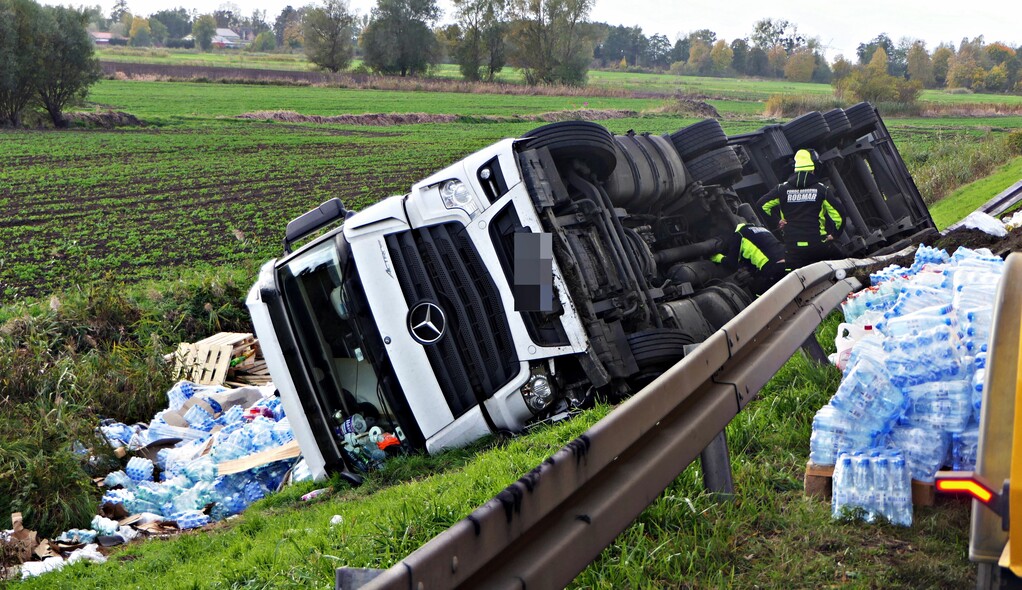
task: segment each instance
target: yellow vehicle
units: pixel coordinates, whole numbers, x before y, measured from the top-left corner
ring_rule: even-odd
[[[937,492],[966,493],[974,498],[971,523],[969,559],[977,564],[977,588],[982,590],[994,588],[1022,588],[1022,511],[1022,403],[1018,403],[1022,393],[1022,253],[1013,253],[1007,258],[995,305],[980,420],[980,431],[976,470],[972,472],[938,472],[936,480]],[[1009,483],[1013,480],[1019,483],[1013,489]],[[1012,539],[1013,530],[1018,538]]]

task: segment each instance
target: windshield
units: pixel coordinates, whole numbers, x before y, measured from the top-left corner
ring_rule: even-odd
[[[346,293],[345,276],[345,268],[354,273],[354,266],[347,263],[348,251],[339,232],[333,239],[327,240],[290,260],[279,268],[279,280],[298,344],[324,414],[340,420],[355,413],[379,415],[376,374],[364,354],[363,345],[350,315],[352,307]]]

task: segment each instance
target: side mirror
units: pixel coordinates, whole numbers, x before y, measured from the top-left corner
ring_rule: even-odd
[[[345,209],[341,200],[335,197],[325,202],[315,209],[309,211],[288,223],[283,242],[285,253],[290,253],[292,243],[338,220],[346,219],[349,213]]]

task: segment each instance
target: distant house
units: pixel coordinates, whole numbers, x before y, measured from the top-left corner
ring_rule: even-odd
[[[253,28],[249,27],[242,27],[238,29],[239,36],[241,37],[242,41],[246,41],[250,42],[254,40],[257,35],[257,31]]]
[[[212,40],[212,44],[217,47],[228,48],[234,48],[241,47],[243,43],[241,36],[232,30],[227,28],[217,28]]]
[[[108,32],[90,32],[90,35],[93,41],[96,45],[109,45],[112,38],[113,38],[113,34]]]

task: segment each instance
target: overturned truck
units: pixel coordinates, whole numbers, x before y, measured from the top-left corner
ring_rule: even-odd
[[[583,406],[597,394],[616,399],[634,392],[676,362],[750,303],[752,297],[743,279],[708,259],[739,223],[761,223],[755,201],[788,174],[795,149],[811,146],[819,151],[823,174],[853,220],[840,245],[849,256],[875,252],[935,226],[876,109],[864,102],[845,110],[811,114],[746,135],[727,137],[718,122],[710,118],[665,136],[631,133],[616,136],[600,125],[586,122],[557,122],[485,148],[415,184],[407,195],[391,197],[354,214],[335,198],[289,223],[284,242],[286,256],[265,263],[247,301],[272,376],[300,446],[314,474],[364,469],[392,451],[437,450],[468,443],[492,432],[521,430],[530,422]],[[291,253],[291,245],[336,222],[344,223]]]

